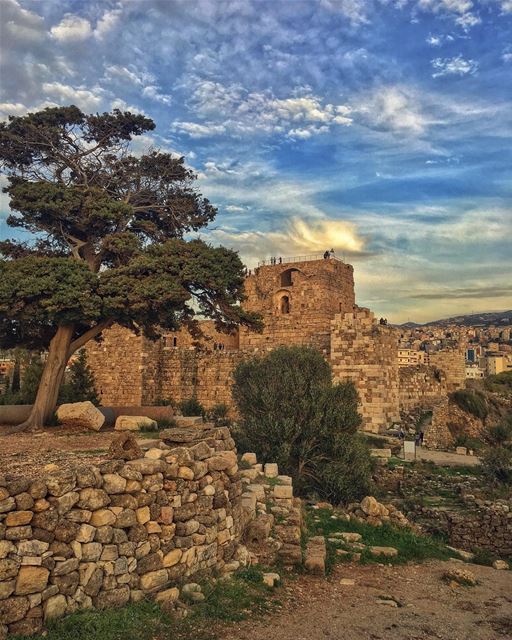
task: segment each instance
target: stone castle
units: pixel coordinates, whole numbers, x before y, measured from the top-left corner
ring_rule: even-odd
[[[331,364],[334,381],[352,380],[358,390],[364,430],[376,432],[399,421],[401,412],[420,407],[428,407],[464,384],[464,359],[458,351],[437,353],[435,365],[398,367],[398,330],[377,321],[370,310],[355,305],[353,267],[334,257],[315,257],[284,259],[277,264],[261,265],[247,276],[245,284],[246,299],[243,306],[262,315],[265,329],[260,333],[243,328],[231,334],[219,333],[211,321],[201,321],[203,336],[198,344],[186,330],[167,334],[155,342],[120,327],[114,327],[105,332],[102,341],[89,343],[87,347],[89,364],[94,372],[98,389],[103,405],[151,405],[168,398],[177,402],[194,397],[208,409],[222,403],[232,407],[231,387],[233,371],[243,359],[285,345],[306,345],[319,350]]]

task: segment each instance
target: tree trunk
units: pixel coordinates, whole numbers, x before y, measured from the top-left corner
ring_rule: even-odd
[[[56,407],[59,391],[63,380],[74,330],[74,325],[60,325],[49,346],[48,354],[35,401],[28,419],[21,424],[13,428],[13,432],[18,432],[40,428],[51,419]]]

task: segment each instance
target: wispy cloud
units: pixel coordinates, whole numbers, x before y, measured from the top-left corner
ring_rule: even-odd
[[[452,75],[464,76],[474,74],[478,68],[478,64],[475,60],[469,59],[464,59],[461,55],[450,58],[436,58],[430,61],[434,71],[431,76],[435,78]]]

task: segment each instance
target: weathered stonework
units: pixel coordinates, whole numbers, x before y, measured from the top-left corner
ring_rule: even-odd
[[[359,392],[361,413],[363,417],[363,426],[365,430],[376,432],[384,425],[399,421],[398,335],[395,329],[379,323],[368,309],[356,307],[351,313],[338,314],[331,324],[331,363],[334,381],[352,380]]]
[[[400,411],[407,411],[411,409],[420,407],[424,409],[430,409],[447,395],[446,378],[444,372],[432,366],[424,365],[416,366],[402,366],[399,370],[399,399]]]
[[[204,337],[197,341],[185,330],[167,334],[157,341],[150,341],[118,327],[106,330],[102,342],[92,342],[87,345],[88,359],[95,376],[98,390],[103,405],[151,405],[166,400],[181,401],[195,396],[208,410],[219,404],[233,405],[231,390],[233,371],[243,359],[285,345],[306,345],[318,349],[332,364],[335,380],[352,379],[360,396],[364,430],[377,431],[400,420],[400,412],[417,406],[424,407],[434,403],[434,399],[464,383],[464,360],[460,353],[452,350],[431,355],[432,366],[398,368],[398,334],[392,327],[379,324],[369,310],[355,307],[353,267],[331,258],[263,266],[247,277],[245,308],[260,313],[264,323],[263,333],[257,333],[244,328],[230,334],[219,333],[211,321],[200,322]]]
[[[429,364],[434,368],[442,370],[446,377],[446,384],[447,392],[451,392],[459,389],[464,388],[466,379],[465,376],[465,356],[463,351],[458,349],[444,349],[429,354]]]
[[[117,459],[104,462],[97,467],[82,467],[40,476],[37,480],[0,476],[0,637],[6,633],[26,635],[39,633],[45,621],[79,609],[116,607],[167,591],[197,573],[229,573],[254,559],[243,543],[245,532],[255,518],[268,507],[272,525],[269,530],[278,546],[278,559],[300,561],[300,502],[293,498],[292,480],[283,477],[277,486],[266,481],[260,465],[254,465],[255,476],[249,479],[246,471],[239,472],[236,450],[228,429],[200,423],[191,427],[162,430],[159,447],[147,450],[145,457],[128,461]],[[259,487],[254,508],[247,504],[247,494],[253,495],[255,485]]]
[[[302,345],[313,346],[328,355],[330,351],[330,341],[331,321],[336,314],[351,311],[355,303],[353,267],[338,260],[324,260],[297,262],[271,266],[262,266],[246,279],[245,287],[247,299],[243,307],[261,314],[264,322],[264,328],[261,334],[242,328],[240,334],[240,348],[244,350],[265,350],[282,345]]]
[[[427,447],[432,448],[444,449],[453,447],[456,439],[458,435],[464,434],[470,437],[480,438],[484,429],[483,421],[464,411],[453,402],[445,397],[433,407],[432,419],[431,423],[425,430],[424,442]]]

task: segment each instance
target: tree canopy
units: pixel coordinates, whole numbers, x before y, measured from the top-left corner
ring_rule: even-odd
[[[49,108],[0,123],[0,168],[9,180],[4,190],[9,196],[12,213],[7,220],[8,225],[33,235],[29,242],[13,239],[0,242],[0,348],[19,346],[42,349],[53,344],[59,363],[115,322],[155,338],[162,329],[175,329],[184,322],[197,331],[194,319],[200,314],[214,319],[220,329],[242,324],[258,327],[258,318],[242,309],[244,269],[237,253],[222,247],[212,247],[199,239],[187,240],[187,235],[207,225],[214,217],[217,209],[194,188],[195,175],[182,158],[153,149],[139,156],[129,152],[131,140],[155,128],[153,121],[142,115],[115,110],[110,113],[86,115],[75,106]]]

